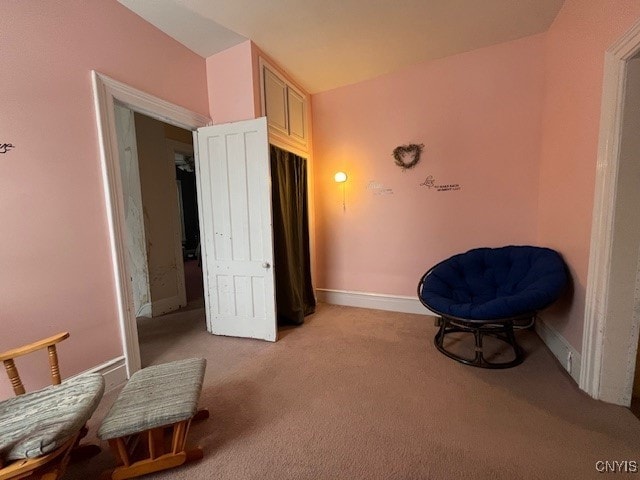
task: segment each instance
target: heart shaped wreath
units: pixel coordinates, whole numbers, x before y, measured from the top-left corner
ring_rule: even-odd
[[[420,157],[424,146],[423,144],[410,144],[396,147],[393,151],[393,156],[395,160],[395,164],[404,170],[413,168],[420,161]]]

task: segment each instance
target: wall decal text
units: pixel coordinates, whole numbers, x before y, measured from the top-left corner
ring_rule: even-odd
[[[0,143],[0,154],[4,154],[11,150],[12,149],[16,148],[15,147],[13,144],[9,143]]]
[[[426,187],[430,190],[433,189],[438,192],[445,191],[457,191],[462,189],[461,184],[435,184],[435,179],[432,175],[428,175],[423,183],[419,185]]]
[[[378,196],[381,195],[391,195],[395,192],[390,188],[386,188],[382,183],[379,183],[374,181],[370,181],[367,186],[366,189],[371,190],[373,194]]]

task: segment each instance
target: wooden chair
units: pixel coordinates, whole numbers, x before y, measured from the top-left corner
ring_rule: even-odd
[[[86,433],[85,423],[98,405],[104,390],[104,381],[100,374],[92,374],[76,377],[63,383],[60,376],[56,344],[69,337],[69,333],[65,332],[0,354],[0,359],[3,363],[16,396],[12,398],[0,401],[0,480],[31,479],[56,480],[63,474],[72,451],[79,441]],[[52,386],[32,392],[26,393],[14,361],[15,358],[47,348]]]

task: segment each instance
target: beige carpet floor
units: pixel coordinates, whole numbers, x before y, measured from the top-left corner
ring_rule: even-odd
[[[285,329],[277,343],[211,336],[205,332],[202,310],[196,304],[182,312],[143,322],[140,326],[143,363],[150,364],[201,355],[209,361],[200,405],[208,407],[212,418],[191,428],[191,441],[204,447],[205,459],[171,471],[146,477],[156,479],[317,479],[581,479],[609,477],[596,471],[597,460],[640,461],[640,422],[628,409],[594,401],[580,391],[533,332],[518,331],[518,339],[529,354],[523,364],[513,369],[492,371],[463,366],[437,352],[432,342],[436,330],[430,317],[319,304],[317,312],[301,327]],[[95,458],[70,466],[66,479],[95,479],[112,461],[107,451]],[[107,395],[89,424],[92,437],[117,392]]]

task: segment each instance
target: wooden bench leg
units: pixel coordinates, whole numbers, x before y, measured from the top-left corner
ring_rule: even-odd
[[[115,469],[111,476],[112,480],[123,480],[133,478],[151,473],[176,467],[182,465],[186,460],[186,453],[183,452],[178,454],[166,454],[153,460],[149,459],[141,460],[129,466],[122,466]]]
[[[187,458],[185,463],[187,463],[193,461],[201,460],[203,458],[204,454],[202,448],[198,446],[186,451]]]
[[[138,438],[129,438],[127,443],[126,438],[120,438],[109,440],[109,444],[114,455],[118,466],[114,469],[103,473],[101,479],[122,480],[176,467],[188,462],[203,459],[203,450],[199,447],[186,450],[186,441],[191,422],[195,420],[203,420],[209,417],[208,410],[201,410],[191,419],[177,423],[170,427],[172,433],[169,445],[165,445],[165,427],[160,427],[136,434]],[[137,443],[145,444],[148,457],[135,461],[132,451]],[[168,452],[166,447],[171,448]],[[128,448],[128,444],[133,446]]]
[[[148,446],[149,458],[154,459],[159,457],[165,454],[164,441],[164,428],[157,428],[148,431],[147,442]]]

